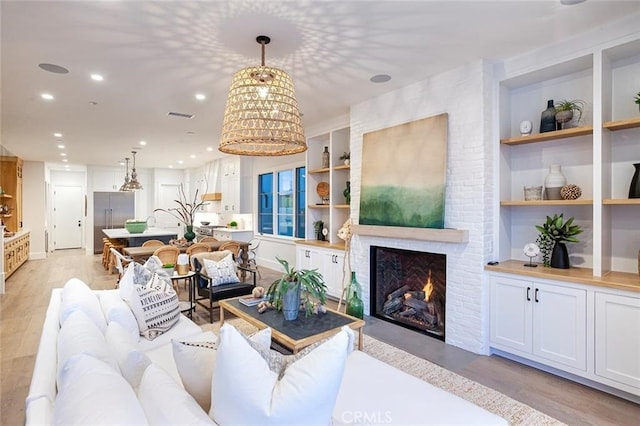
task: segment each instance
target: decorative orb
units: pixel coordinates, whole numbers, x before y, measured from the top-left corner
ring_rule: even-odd
[[[562,199],[569,200],[575,200],[579,198],[582,194],[581,189],[578,185],[572,184],[568,184],[563,186],[560,192]]]

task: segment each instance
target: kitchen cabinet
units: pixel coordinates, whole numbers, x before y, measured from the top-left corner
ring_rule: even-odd
[[[22,228],[23,216],[22,190],[23,172],[23,160],[14,156],[2,156],[0,159],[0,186],[2,189],[0,197],[0,205],[6,206],[0,214],[0,219],[4,225],[7,231],[16,232]]]
[[[222,213],[252,213],[251,209],[252,205],[251,200],[252,188],[251,163],[245,158],[241,158],[237,156],[230,156],[221,160],[220,167],[221,172],[222,204]]]
[[[595,295],[595,339],[596,343],[595,360],[595,373],[602,377],[632,388],[627,390],[633,392],[634,388],[640,393],[640,297],[634,297],[598,292]]]
[[[640,68],[640,39],[623,43],[594,47],[577,55],[538,67],[534,65],[499,76],[499,126],[500,136],[499,181],[499,260],[515,259],[526,260],[522,251],[524,244],[535,240],[538,234],[534,226],[543,223],[546,216],[562,213],[567,217],[573,216],[585,232],[579,236],[580,244],[569,245],[570,254],[580,259],[580,267],[590,268],[593,277],[604,277],[614,273],[626,280],[634,280],[640,285],[636,258],[640,236],[640,199],[627,199],[635,162],[640,162],[640,118],[633,97],[638,91]],[[524,201],[523,186],[542,185],[551,164],[560,164],[568,183],[578,184],[583,192],[578,200],[552,200]],[[572,122],[567,129],[537,134],[540,114],[549,100],[578,99],[585,101],[586,106],[580,122]],[[534,122],[534,134],[520,137],[519,124],[523,119]]]
[[[346,165],[340,158],[344,152],[350,152],[350,128],[346,127],[327,132],[307,139],[308,147],[306,158],[306,164],[307,184],[306,188],[307,200],[307,214],[306,239],[315,239],[314,222],[321,220],[328,231],[327,239],[330,244],[343,244],[342,240],[337,236],[338,231],[350,216],[350,206],[347,202],[343,193],[350,178],[350,165]],[[323,200],[317,189],[320,183],[329,184],[329,191],[328,200]],[[330,155],[329,167],[322,167],[322,154],[326,146]]]
[[[298,243],[296,249],[296,269],[317,269],[321,274],[327,287],[327,295],[337,299],[340,297],[342,288],[343,270],[345,253],[343,249],[319,247],[311,244]]]
[[[92,191],[105,192],[119,191],[120,187],[124,184],[124,178],[126,172],[124,168],[94,168],[91,173],[93,184]]]
[[[492,347],[504,349],[513,353],[552,365],[564,365],[580,370],[586,370],[586,338],[587,334],[586,309],[586,294],[584,290],[494,275],[491,279],[491,339]]]
[[[18,268],[28,260],[30,248],[30,232],[21,231],[10,237],[4,238],[4,267],[5,279],[15,272]]]
[[[215,228],[213,231],[213,237],[221,241],[228,241],[232,240],[236,241],[249,242],[253,237],[253,231],[249,230],[237,230],[222,228]]]

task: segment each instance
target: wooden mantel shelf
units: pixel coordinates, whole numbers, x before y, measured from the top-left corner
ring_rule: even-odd
[[[352,225],[352,233],[355,235],[362,235],[402,239],[408,239],[426,241],[452,243],[466,243],[469,239],[469,234],[468,230],[463,230],[447,228],[448,229],[422,228],[416,228],[389,226],[384,226],[362,225]]]

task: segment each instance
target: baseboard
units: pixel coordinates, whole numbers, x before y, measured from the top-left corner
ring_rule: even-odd
[[[29,255],[29,260],[39,260],[46,259],[47,257],[47,253],[45,252],[30,252]]]

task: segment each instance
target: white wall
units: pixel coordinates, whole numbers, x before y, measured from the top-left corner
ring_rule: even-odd
[[[492,223],[492,191],[494,167],[491,152],[491,112],[493,108],[491,67],[481,60],[353,106],[351,110],[351,175],[352,189],[351,216],[356,224],[359,212],[362,148],[363,134],[369,132],[443,113],[448,113],[448,150],[445,213],[445,227],[469,230],[469,243],[450,244],[354,235],[352,242],[352,265],[362,286],[366,313],[369,308],[369,264],[370,246],[374,245],[447,254],[446,330],[445,337],[447,343],[478,353],[488,353],[488,288],[483,277],[483,268],[490,254]],[[417,158],[416,168],[421,166]]]
[[[23,207],[23,229],[30,231],[30,245],[29,260],[46,258],[45,241],[45,235],[47,218],[46,213],[46,191],[45,164],[42,162],[24,161],[23,166],[23,187],[22,191]]]

